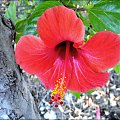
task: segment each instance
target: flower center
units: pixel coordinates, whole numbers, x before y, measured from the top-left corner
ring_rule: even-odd
[[[78,49],[74,47],[74,43],[69,41],[64,41],[60,43],[55,47],[55,51],[59,54],[58,55],[61,59],[65,60],[66,54],[67,56],[66,52],[68,44],[69,44],[69,49],[68,47],[69,51],[69,56],[71,57],[75,56],[73,57],[77,57],[78,53],[77,50]]]
[[[51,95],[51,101],[48,103],[53,104],[54,104],[55,107],[58,107],[58,104],[63,104],[62,100],[67,90],[67,88],[66,88],[68,83],[66,82],[67,80],[65,79],[67,79],[65,75],[66,75],[66,71],[67,63],[69,59],[70,53],[70,42],[67,41],[65,46],[66,48],[65,52],[64,63],[63,72],[61,74],[59,79],[57,80],[56,81],[55,87],[52,92]]]

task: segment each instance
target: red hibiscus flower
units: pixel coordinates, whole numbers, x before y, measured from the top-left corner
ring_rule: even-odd
[[[65,7],[61,6],[57,6],[46,10],[44,14],[38,19],[37,26],[38,33],[40,37],[36,37],[31,35],[22,36],[16,47],[15,53],[16,61],[21,67],[23,69],[28,73],[37,75],[38,77],[47,89],[52,89],[53,91],[51,95],[52,97],[51,103],[56,101],[56,103],[60,102],[62,104],[62,100],[67,90],[71,90],[81,92],[85,92],[92,89],[97,87],[101,87],[105,85],[109,78],[109,73],[105,72],[105,70],[112,67],[116,65],[120,59],[120,36],[114,33],[108,31],[104,31],[96,33],[88,42],[84,43],[84,26],[82,22],[76,15],[74,11]],[[57,103],[55,106],[57,107]]]

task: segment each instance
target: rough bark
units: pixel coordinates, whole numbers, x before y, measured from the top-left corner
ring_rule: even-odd
[[[24,79],[23,75],[21,74],[19,69],[15,62],[14,56],[13,43],[15,31],[14,27],[11,22],[0,15],[0,119],[40,119],[40,116],[38,111],[36,105],[25,80]]]

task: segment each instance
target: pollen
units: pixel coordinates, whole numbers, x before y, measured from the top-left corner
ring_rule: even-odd
[[[52,92],[51,95],[51,99],[50,103],[54,104],[55,107],[59,105],[57,104],[61,104],[62,103],[63,104],[62,100],[63,100],[65,94],[67,89],[66,88],[66,79],[65,81],[66,77],[63,78],[61,73],[61,77],[57,80],[56,81],[55,87]]]

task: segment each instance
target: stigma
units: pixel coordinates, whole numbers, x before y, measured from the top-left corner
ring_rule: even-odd
[[[66,77],[65,77],[63,82],[63,77],[61,77],[57,80],[56,81],[55,88],[53,90],[51,94],[51,101],[48,103],[53,104],[54,104],[54,107],[58,107],[59,104],[61,104],[62,106],[63,102],[64,101],[62,101],[64,97],[67,90],[66,87],[66,79],[65,81]],[[61,75],[62,75],[62,74],[61,73]]]
[[[63,101],[62,101],[64,97],[66,92],[67,92],[67,86],[69,81],[67,80],[66,75],[66,71],[67,65],[69,58],[70,44],[69,42],[66,42],[66,49],[64,62],[64,66],[61,75],[60,73],[60,77],[55,81],[55,83],[56,81],[55,86],[51,94],[51,101],[48,103],[53,104],[54,104],[54,107],[58,107],[58,105],[63,104]]]

